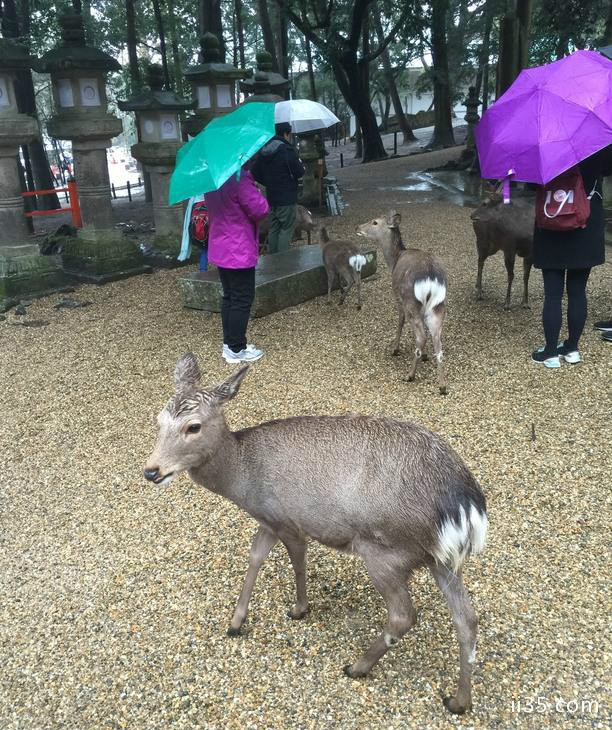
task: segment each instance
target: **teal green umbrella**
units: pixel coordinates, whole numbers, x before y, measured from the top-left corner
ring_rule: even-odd
[[[275,107],[273,103],[252,102],[236,109],[227,115],[214,119],[194,138],[180,148],[177,154],[177,164],[171,178],[169,192],[169,203],[173,205],[188,198],[218,189],[235,173],[239,172],[243,164],[255,154],[275,133]]]

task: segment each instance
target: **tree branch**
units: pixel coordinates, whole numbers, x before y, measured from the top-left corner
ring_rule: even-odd
[[[359,63],[370,63],[381,55],[386,49],[402,26],[406,21],[411,8],[407,2],[400,17],[389,33],[376,50],[368,54],[361,59],[360,59]]]
[[[363,25],[363,19],[367,11],[369,6],[374,0],[355,0],[351,16],[349,37],[347,41],[349,48],[356,53],[358,48],[359,40]]]
[[[278,6],[285,10],[287,17],[291,22],[305,37],[309,39],[312,44],[323,51],[327,51],[327,43],[315,33],[313,27],[309,22],[306,17],[301,18],[292,10],[288,7],[287,0],[275,0]]]

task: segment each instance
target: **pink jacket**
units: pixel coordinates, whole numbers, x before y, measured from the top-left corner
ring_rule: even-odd
[[[258,257],[258,222],[268,214],[269,207],[266,199],[259,191],[250,172],[243,169],[239,181],[234,174],[220,189],[206,194],[205,199],[208,210],[209,222],[208,261],[222,268],[238,269],[255,267]]]

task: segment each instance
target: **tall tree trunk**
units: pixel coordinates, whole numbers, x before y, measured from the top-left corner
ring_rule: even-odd
[[[289,77],[289,63],[288,52],[289,48],[288,37],[288,27],[286,13],[286,8],[275,4],[275,8],[277,13],[277,25],[278,29],[277,38],[277,56],[279,67],[279,73],[285,77]]]
[[[451,109],[451,94],[449,76],[446,29],[449,4],[449,0],[432,0],[432,17],[431,40],[433,65],[434,107],[434,133],[427,147],[434,148],[447,147],[455,144],[452,122]]]
[[[246,63],[245,60],[245,45],[243,19],[243,9],[242,0],[234,0],[234,10],[236,21],[236,28],[238,43],[238,47],[240,64],[240,68],[245,68]]]
[[[142,83],[137,53],[137,41],[136,22],[134,0],[125,0],[126,16],[126,40],[128,55],[129,69],[131,88],[132,95],[141,89]]]
[[[516,11],[518,23],[518,71],[528,67],[529,63],[529,55],[533,1],[531,0],[517,0],[517,9]]]
[[[176,15],[174,0],[167,0],[168,5],[169,29],[173,69],[174,88],[177,93],[182,94],[183,90],[183,78],[181,57],[178,37]]]
[[[403,144],[416,140],[416,138],[409,124],[403,109],[393,74],[388,52],[385,50],[382,55],[383,70],[385,79],[393,105],[396,118],[400,129],[403,135]],[[375,29],[378,42],[382,43],[384,39],[384,35],[382,25],[379,15],[375,7],[373,15]]]
[[[265,49],[272,57],[272,62],[276,71],[280,73],[279,61],[277,57],[275,39],[271,24],[267,0],[257,0],[259,19],[263,35],[264,45]]]
[[[479,55],[479,67],[475,83],[477,98],[482,94],[482,108],[484,112],[488,105],[488,73],[490,53],[490,39],[494,15],[494,4],[495,0],[487,0],[484,12],[485,14],[485,22],[483,34],[483,39]]]
[[[22,164],[19,155],[16,155],[16,162],[21,191],[24,191],[28,188]],[[24,211],[30,211],[36,208],[31,201],[36,200],[32,197],[24,198]],[[34,226],[32,217],[27,217],[25,222],[30,233],[34,233]]]
[[[603,35],[599,45],[608,45],[612,43],[612,0],[610,0]]]
[[[226,56],[226,47],[223,36],[223,26],[221,0],[199,0],[199,27],[200,35],[210,32],[217,36],[220,42],[221,58],[222,62],[225,62]]]
[[[317,101],[317,94],[315,80],[312,57],[312,51],[310,42],[308,38],[305,38],[305,46],[307,63],[307,67],[310,89],[310,96],[313,101]]]
[[[500,45],[498,66],[497,97],[501,96],[515,80],[521,70],[528,66],[532,9],[533,5],[532,0],[514,0],[511,4],[512,8],[500,21]],[[557,47],[557,58],[561,58],[566,53],[569,40],[569,32],[560,37]]]
[[[355,159],[363,159],[363,137],[361,129],[356,118],[355,142],[356,146]]]
[[[340,57],[334,56],[331,64],[334,75],[339,88],[356,117],[356,125],[360,128],[363,141],[363,152],[362,156],[364,162],[383,159],[387,156],[378,128],[376,117],[370,103],[369,91],[364,85],[364,76],[356,58],[356,54],[347,54]]]
[[[165,86],[168,90],[172,88],[168,65],[163,16],[162,16],[160,0],[153,0],[153,7],[160,44],[160,52],[165,83]]]

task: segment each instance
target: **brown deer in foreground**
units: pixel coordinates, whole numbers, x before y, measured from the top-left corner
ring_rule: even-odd
[[[398,327],[392,355],[399,355],[401,335],[406,318],[411,324],[415,335],[416,345],[413,361],[408,376],[409,381],[414,380],[418,362],[427,358],[424,352],[428,330],[432,337],[440,394],[447,394],[447,381],[443,365],[443,353],[441,341],[441,333],[446,311],[447,276],[442,262],[431,253],[414,248],[407,249],[404,245],[399,227],[402,217],[395,210],[391,210],[386,217],[377,218],[357,227],[357,234],[374,240],[382,247],[384,256],[392,275],[392,288],[397,302],[399,318]]]
[[[460,647],[460,674],[456,696],[444,699],[447,709],[460,714],[471,707],[471,676],[475,657],[477,620],[461,578],[465,559],[483,549],[487,530],[486,504],[481,488],[461,459],[443,439],[417,423],[354,415],[331,417],[304,416],[272,421],[232,433],[227,426],[222,407],[236,395],[249,366],[243,367],[217,387],[201,388],[198,362],[190,352],[179,360],[175,370],[176,392],[158,416],[159,430],[157,444],[145,467],[144,477],[156,484],[166,484],[185,469],[193,481],[232,501],[258,521],[259,527],[253,539],[248,570],[227,634],[238,635],[244,622],[257,574],[273,546],[280,540],[286,547],[295,572],[297,599],[289,617],[300,620],[308,611],[305,558],[308,538],[341,551],[356,554],[364,560],[371,581],[384,598],[389,616],[385,628],[363,655],[344,671],[350,677],[362,677],[417,622],[407,583],[415,569],[427,566],[447,601],[457,631]]]
[[[361,294],[361,270],[366,263],[366,259],[357,246],[349,241],[343,240],[331,240],[326,229],[323,225],[319,232],[320,243],[322,250],[323,263],[326,270],[328,282],[327,303],[331,305],[331,292],[334,282],[337,276],[341,293],[339,304],[343,304],[352,286],[356,283],[358,301],[356,309],[360,310],[362,305]],[[346,284],[346,290],[342,285]]]
[[[475,235],[478,258],[478,268],[476,288],[477,299],[482,300],[482,275],[485,260],[499,251],[503,251],[508,281],[504,309],[510,310],[512,284],[514,277],[514,264],[517,255],[523,258],[523,295],[522,304],[523,308],[529,308],[528,297],[528,285],[533,257],[533,239],[535,219],[535,204],[533,200],[514,196],[510,204],[504,204],[500,184],[494,189],[490,190],[480,205],[471,215]]]

